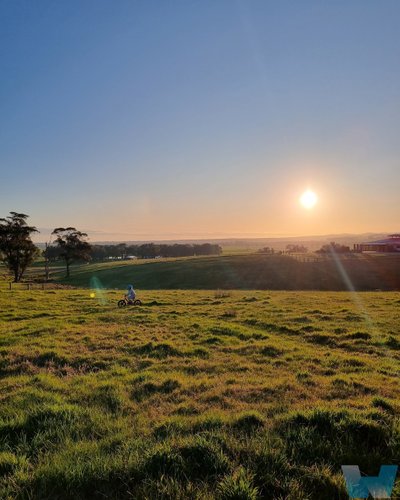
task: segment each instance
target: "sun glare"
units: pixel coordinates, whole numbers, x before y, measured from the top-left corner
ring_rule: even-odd
[[[312,191],[311,190],[307,190],[302,194],[300,198],[300,202],[303,207],[307,209],[312,209],[316,204],[318,199],[316,194]]]

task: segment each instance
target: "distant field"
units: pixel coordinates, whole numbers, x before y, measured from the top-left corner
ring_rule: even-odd
[[[349,286],[357,290],[400,290],[400,255],[361,255],[339,256],[336,260],[330,257],[323,258],[312,255],[294,258],[287,256],[250,254],[213,257],[203,257],[180,259],[169,259],[162,261],[146,260],[104,263],[79,266],[72,269],[72,275],[69,280],[63,279],[64,271],[58,273],[55,278],[64,283],[82,287],[91,287],[94,279],[105,288],[125,288],[128,283],[133,283],[138,289],[269,289],[292,290],[347,290]]]
[[[220,289],[299,290],[314,290],[337,291],[353,289],[361,291],[400,290],[400,255],[392,254],[358,254],[340,255],[335,258],[311,253],[291,256],[283,255],[250,254],[159,259],[144,259],[72,265],[70,279],[65,279],[65,267],[61,261],[51,264],[51,281],[73,286],[89,288],[95,286],[111,289],[122,289],[132,282],[137,288],[150,290],[155,289]],[[25,280],[43,280],[44,274],[43,263],[37,262],[26,272]],[[0,266],[0,278],[6,276],[5,268]]]
[[[398,463],[400,453],[399,387],[400,336],[400,293],[293,292],[239,291],[229,292],[163,290],[139,292],[144,304],[141,308],[116,309],[119,292],[98,290],[92,299],[89,290],[9,291],[0,290],[0,498],[49,499],[214,499],[339,500],[348,498],[340,470],[341,464],[358,464],[365,474],[377,474],[380,464]],[[142,272],[160,264],[133,266]],[[393,498],[400,498],[399,480]]]

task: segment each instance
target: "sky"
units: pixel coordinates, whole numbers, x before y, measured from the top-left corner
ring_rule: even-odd
[[[0,218],[13,211],[29,214],[29,222],[43,231],[36,239],[42,241],[53,227],[72,226],[89,233],[91,241],[222,237],[287,236],[399,231],[400,143],[400,3],[396,0],[275,1],[207,0],[198,1],[110,0],[0,0]],[[299,196],[309,188],[318,195],[318,203],[309,211],[300,205]]]

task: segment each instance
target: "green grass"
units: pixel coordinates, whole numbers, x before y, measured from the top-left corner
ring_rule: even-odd
[[[200,289],[316,290],[335,291],[348,290],[349,286],[361,291],[386,290],[400,290],[400,255],[369,255],[355,254],[340,256],[336,260],[328,256],[298,256],[247,254],[249,255],[232,255],[213,257],[194,257],[178,259],[143,260],[131,261],[116,261],[72,266],[70,279],[65,279],[65,270],[59,265],[52,268],[52,277],[55,281],[78,287],[91,287],[94,283],[107,289],[123,288],[130,282],[140,289],[182,289],[186,290]],[[40,268],[34,267],[29,270],[27,277],[40,276]]]
[[[376,474],[381,464],[397,463],[400,455],[399,386],[400,334],[398,316],[400,297],[398,293],[361,293],[356,298],[344,292],[182,291],[141,291],[142,308],[117,309],[118,292],[100,290],[93,299],[88,290],[0,291],[0,498],[81,499],[91,498],[248,499],[313,500],[348,499],[340,469],[341,464],[359,464],[365,474]]]
[[[158,289],[207,290],[211,289],[274,290],[306,290],[345,291],[351,288],[359,291],[400,290],[400,255],[378,255],[358,254],[342,255],[335,259],[329,256],[323,256],[314,254],[299,256],[247,254],[248,255],[225,255],[221,256],[177,258],[153,260],[119,261],[75,265],[71,266],[71,278],[65,279],[65,270],[60,261],[51,266],[51,279],[56,282],[77,287],[102,287],[108,289],[124,288],[129,283],[133,283],[137,288],[149,290]],[[37,263],[26,272],[26,280],[43,280],[44,270]],[[5,274],[4,266],[0,272],[0,276]]]

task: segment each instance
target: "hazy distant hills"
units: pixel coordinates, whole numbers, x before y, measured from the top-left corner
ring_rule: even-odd
[[[123,242],[129,244],[138,244],[151,242],[156,243],[182,243],[193,244],[207,241],[207,242],[219,244],[224,248],[253,249],[258,249],[266,246],[270,246],[276,250],[281,250],[285,249],[286,245],[295,243],[304,245],[311,251],[318,249],[324,244],[333,241],[341,244],[348,245],[352,248],[353,244],[381,239],[386,237],[388,233],[365,233],[361,234],[341,234],[315,235],[295,237],[280,237],[258,238],[219,238],[197,239],[158,240],[140,240],[118,241],[93,241],[94,244],[117,244]]]
[[[206,242],[220,244],[224,249],[251,250],[256,250],[268,246],[278,250],[284,250],[286,245],[294,243],[304,245],[311,251],[317,250],[324,244],[334,241],[341,244],[350,246],[351,249],[354,244],[368,241],[372,241],[384,238],[390,233],[387,232],[375,233],[352,234],[337,234],[315,235],[292,237],[288,237],[230,238],[209,238],[187,239],[170,239],[166,240],[158,239],[116,240],[112,241],[100,240],[96,241],[93,236],[90,240],[92,244],[117,244],[121,243],[134,244],[140,244],[152,242],[155,243],[169,243],[167,244],[180,243],[193,244]],[[36,243],[41,248],[45,247],[43,242]]]

